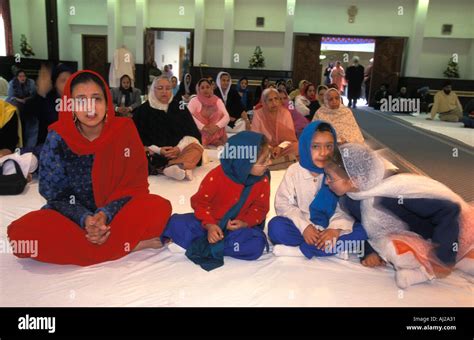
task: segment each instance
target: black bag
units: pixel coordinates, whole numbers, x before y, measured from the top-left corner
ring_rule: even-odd
[[[27,181],[23,174],[19,164],[15,160],[11,159],[7,159],[0,168],[0,195],[16,195],[22,193],[27,183]],[[9,161],[14,162],[16,173],[9,175],[3,175],[3,166]]]

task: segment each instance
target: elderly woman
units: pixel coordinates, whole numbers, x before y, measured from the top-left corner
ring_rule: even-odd
[[[120,79],[120,88],[114,88],[111,90],[113,99],[114,107],[117,116],[131,117],[133,112],[141,105],[141,93],[140,89],[134,88],[132,86],[132,81],[129,75],[123,75]]]
[[[274,170],[285,168],[296,161],[296,157],[298,153],[298,141],[296,137],[293,120],[290,112],[283,106],[277,89],[269,88],[262,92],[262,108],[255,110],[252,125],[252,131],[262,133],[267,138],[272,149],[272,164],[271,169]]]
[[[176,180],[193,179],[192,170],[199,164],[204,149],[200,143],[201,134],[185,104],[178,98],[172,97],[172,86],[170,80],[166,77],[162,76],[154,79],[148,95],[148,100],[139,107],[133,117],[149,160],[149,172],[154,175],[163,174]]]
[[[321,107],[316,113],[313,118],[313,121],[320,120],[330,123],[336,131],[338,138],[338,144],[349,142],[350,143],[364,143],[364,138],[351,110],[341,104],[341,98],[338,90],[330,87],[325,94],[325,106]]]
[[[104,80],[97,74],[91,71],[82,71],[72,75],[65,88],[64,99],[75,105],[66,105],[59,117],[59,121],[51,126],[41,154],[39,176],[39,191],[48,203],[40,210],[31,212],[12,223],[8,228],[8,236],[12,244],[29,241],[38,245],[28,247],[28,252],[14,252],[15,256],[23,258],[33,258],[39,261],[60,264],[91,265],[120,258],[135,250],[161,247],[160,236],[171,214],[171,204],[160,196],[149,194],[147,176],[147,164],[139,137],[131,120],[115,117],[111,96]]]

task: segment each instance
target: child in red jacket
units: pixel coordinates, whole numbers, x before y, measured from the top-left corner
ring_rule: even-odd
[[[198,191],[191,199],[191,203],[194,213],[182,214],[176,214],[172,216],[162,236],[162,240],[170,239],[175,243],[183,248],[187,249],[186,255],[194,262],[201,265],[205,270],[211,270],[223,264],[222,256],[231,256],[235,258],[247,260],[255,260],[261,256],[267,243],[266,237],[263,231],[265,219],[269,210],[270,190],[270,183],[268,171],[271,153],[263,135],[249,131],[244,131],[230,138],[223,151],[224,156],[221,157],[221,165],[212,170],[203,180]],[[219,265],[208,264],[217,261]]]

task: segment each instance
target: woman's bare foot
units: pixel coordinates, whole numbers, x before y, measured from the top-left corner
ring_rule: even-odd
[[[376,253],[371,253],[363,260],[361,261],[362,265],[367,266],[365,267],[370,267],[385,266],[386,264],[386,262]]]
[[[132,251],[132,252],[141,250],[149,248],[155,249],[159,249],[163,247],[163,245],[159,237],[155,238],[149,239],[148,240],[144,240],[140,241],[137,245]]]

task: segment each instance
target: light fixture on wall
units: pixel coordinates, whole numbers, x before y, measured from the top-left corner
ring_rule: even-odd
[[[358,11],[358,10],[357,6],[353,5],[348,8],[347,12],[349,16],[348,22],[350,23],[354,23],[355,21],[355,16],[357,15]]]
[[[443,24],[442,27],[442,35],[451,35],[453,26],[452,24]]]

